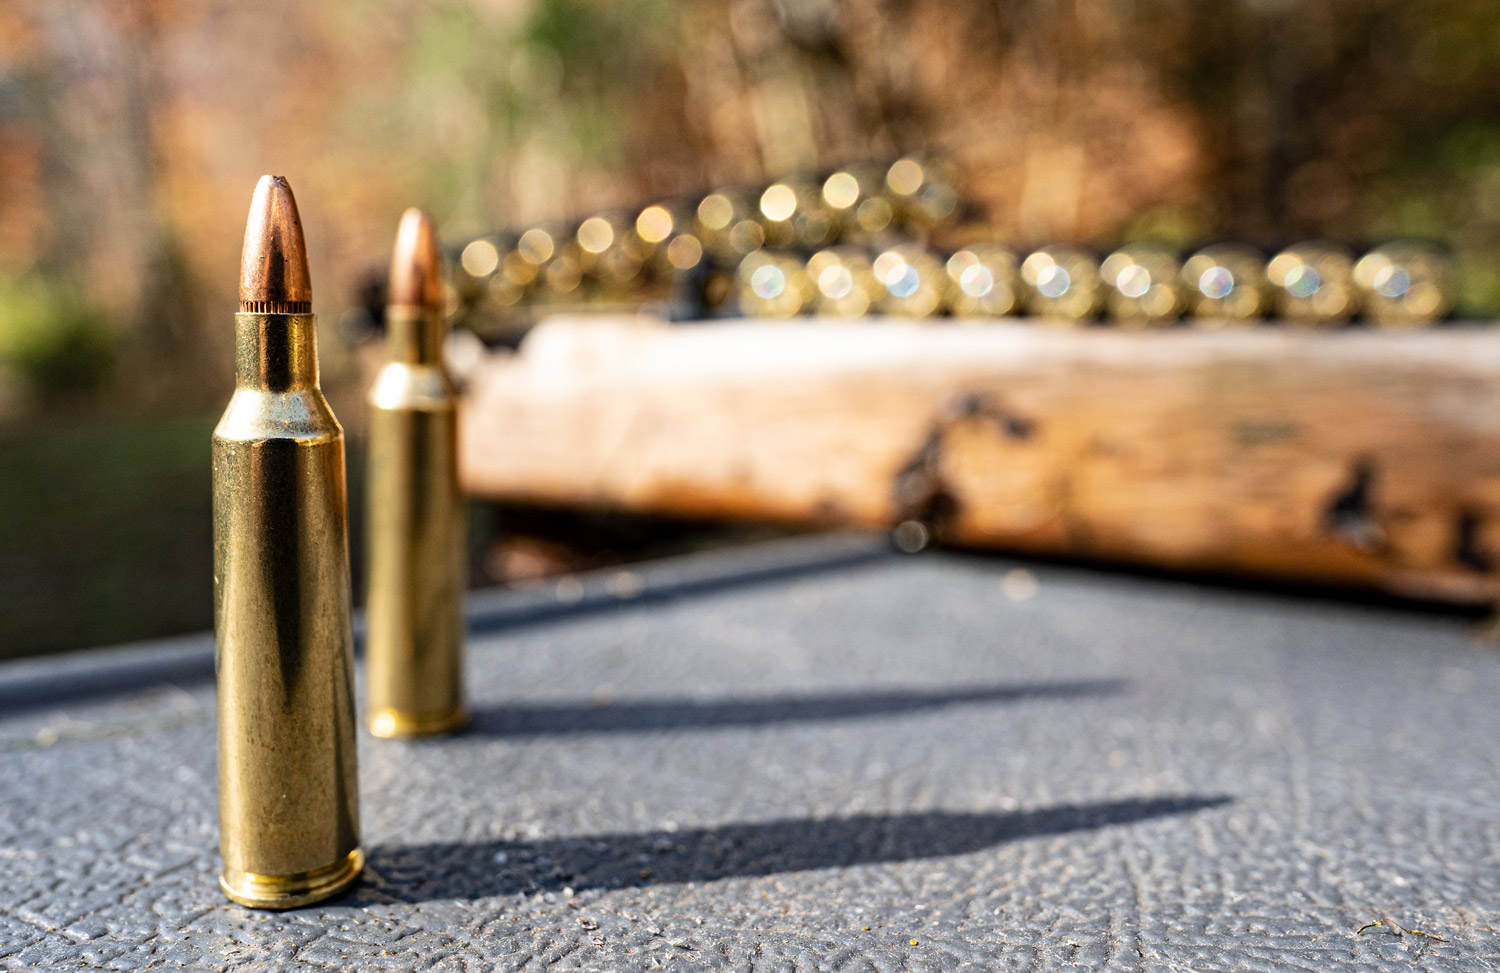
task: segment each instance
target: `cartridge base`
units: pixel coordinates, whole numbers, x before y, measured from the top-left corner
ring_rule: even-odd
[[[364,866],[364,856],[361,849],[357,848],[333,865],[307,872],[288,875],[267,875],[248,872],[226,866],[221,873],[220,884],[223,891],[234,902],[252,908],[272,910],[283,910],[311,904],[333,897],[345,891],[357,880]]]
[[[437,735],[454,732],[466,726],[470,717],[466,708],[459,706],[450,710],[433,713],[411,713],[387,707],[372,711],[369,716],[368,727],[372,735],[383,738],[395,738]]]

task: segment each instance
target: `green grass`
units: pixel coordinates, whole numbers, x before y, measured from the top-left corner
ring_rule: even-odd
[[[212,624],[210,442],[215,415],[55,424],[36,422],[0,434],[0,659],[121,642],[208,628]]]

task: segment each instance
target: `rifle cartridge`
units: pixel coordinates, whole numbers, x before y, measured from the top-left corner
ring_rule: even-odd
[[[255,190],[246,230],[236,328],[236,389],[213,437],[214,566],[219,794],[223,891],[234,901],[253,908],[282,909],[313,903],[340,893],[356,880],[363,867],[359,828],[344,437],[319,387],[316,335],[305,246],[294,198],[284,178],[265,176]]]
[[[456,391],[441,359],[447,328],[444,320],[438,250],[432,224],[420,210],[409,209],[402,218],[393,257],[387,321],[386,362],[377,375],[369,395],[368,529],[369,575],[367,598],[367,724],[372,734],[384,738],[449,733],[468,722],[463,699],[463,614],[466,511],[457,476]]]

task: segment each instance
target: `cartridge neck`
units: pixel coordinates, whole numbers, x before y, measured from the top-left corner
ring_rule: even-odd
[[[299,391],[318,388],[319,376],[316,342],[316,316],[311,314],[276,314],[238,313],[236,317],[236,382],[238,387],[275,392]]]
[[[405,364],[440,365],[442,347],[446,332],[446,324],[442,311],[411,307],[393,306],[387,308],[387,361]]]

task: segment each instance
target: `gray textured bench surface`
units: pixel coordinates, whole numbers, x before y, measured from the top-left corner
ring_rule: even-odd
[[[1012,562],[936,554],[901,559],[859,539],[825,539],[677,561],[556,590],[474,596],[470,669],[475,727],[461,738],[414,744],[361,740],[367,879],[346,899],[288,914],[260,914],[227,904],[218,893],[210,638],[0,667],[0,965],[25,969],[514,969],[957,970],[1086,968],[1500,970],[1500,656],[1474,643],[1463,620],[1041,566],[1035,597],[1015,602],[1003,592]],[[1383,917],[1439,939],[1355,926]]]

